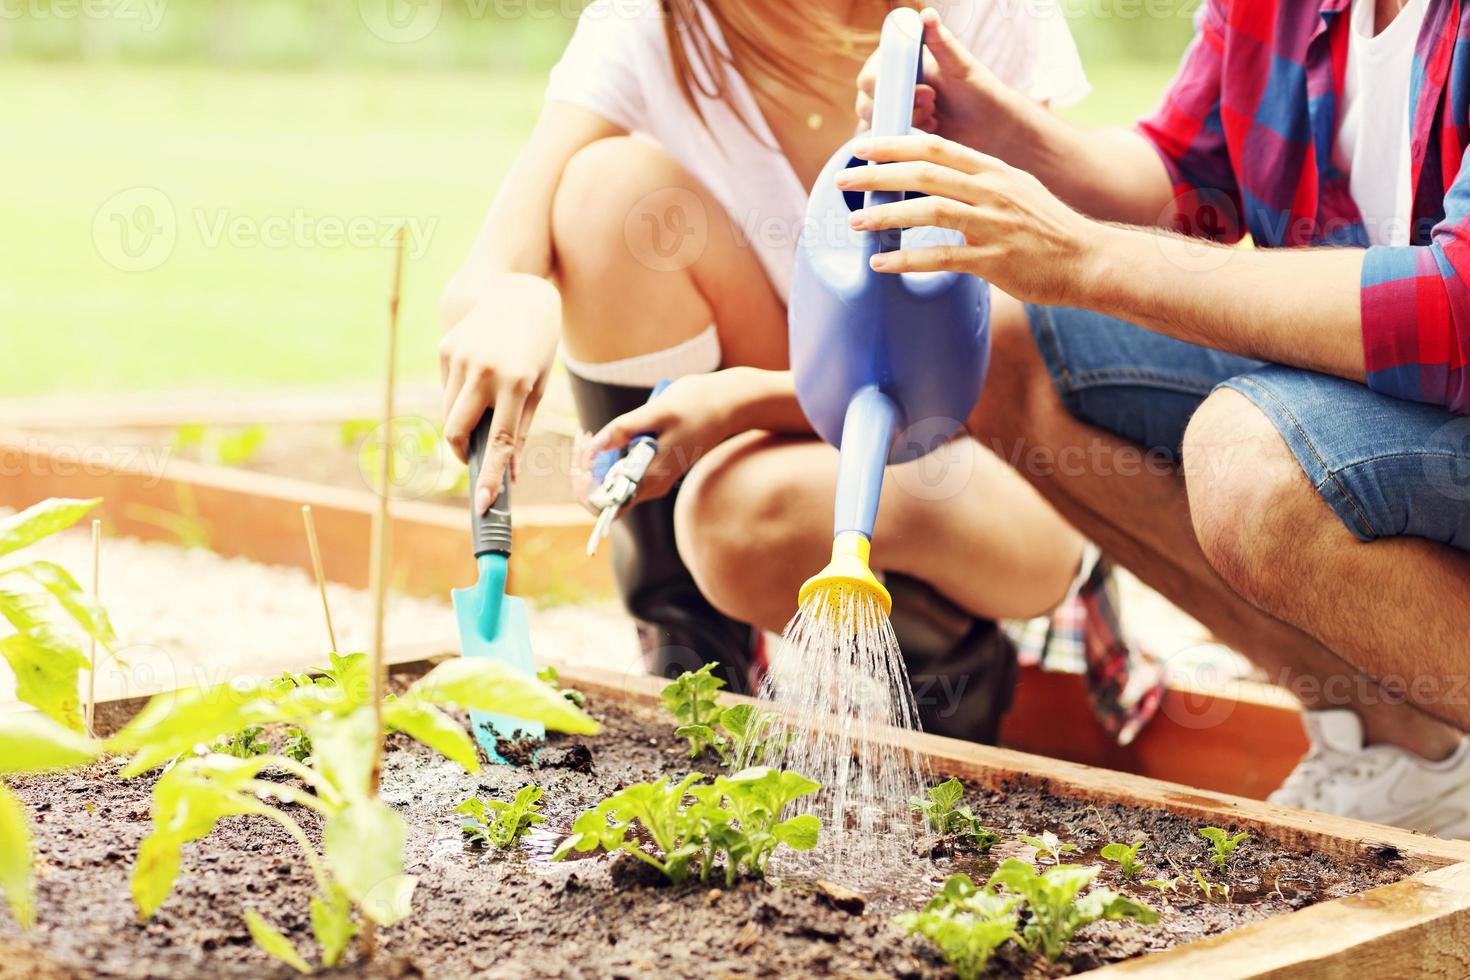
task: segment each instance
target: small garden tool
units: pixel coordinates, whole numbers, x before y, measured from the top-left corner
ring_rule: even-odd
[[[615,517],[634,499],[638,488],[658,450],[657,438],[655,433],[643,433],[635,436],[623,450],[608,450],[597,455],[593,462],[592,472],[594,487],[587,495],[585,502],[588,507],[599,515],[587,544],[587,556],[594,556],[602,539],[609,535]],[[670,385],[666,379],[653,388],[648,400],[656,398]]]
[[[534,676],[535,672],[526,607],[522,600],[505,592],[512,538],[509,475],[508,469],[499,495],[486,513],[480,515],[471,499],[473,549],[478,569],[478,583],[470,588],[451,591],[459,632],[462,656],[493,658]],[[473,734],[492,762],[507,763],[496,750],[497,737],[511,739],[519,735],[541,740],[545,733],[542,724],[481,712],[471,712]],[[472,434],[469,458],[471,486],[477,485],[490,431],[492,412],[486,412]]]
[[[869,569],[868,558],[885,465],[919,458],[948,440],[960,427],[979,397],[989,361],[989,297],[987,284],[968,274],[945,272],[890,274],[874,272],[868,262],[875,253],[901,248],[964,244],[959,232],[931,227],[875,232],[851,231],[847,218],[855,208],[897,202],[903,194],[879,192],[843,194],[834,183],[840,170],[864,164],[852,155],[850,142],[835,153],[815,182],[797,254],[788,313],[791,357],[799,403],[817,433],[841,451],[836,499],[832,562],[800,590],[803,601],[818,589],[862,591],[876,597],[885,611],[892,609],[890,596]],[[917,11],[903,6],[888,14],[881,33],[872,136],[895,136],[910,133],[914,90],[922,69],[922,21]]]

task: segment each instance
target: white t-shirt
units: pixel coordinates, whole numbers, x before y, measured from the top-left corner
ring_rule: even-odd
[[[1410,0],[1381,33],[1375,35],[1375,0],[1353,0],[1340,129],[1334,147],[1334,164],[1349,175],[1350,192],[1361,213],[1371,245],[1405,246],[1410,242],[1412,213],[1410,107],[1410,79],[1416,42],[1424,20],[1428,0]]]
[[[777,145],[748,85],[732,71],[726,87],[729,104],[694,93],[706,120],[702,124],[680,91],[668,52],[658,0],[594,0],[583,12],[572,40],[550,76],[546,99],[580,105],[626,130],[651,136],[721,202],[753,246],[772,284],[784,301],[788,296],[794,256],[806,208],[807,192]],[[939,0],[934,4],[951,30],[1002,81],[1038,100],[1061,106],[1079,101],[1089,90],[1073,39],[1055,0],[1031,0],[1020,4],[999,0]],[[716,25],[706,18],[712,38],[723,47]],[[740,115],[752,123],[754,134],[741,121]]]

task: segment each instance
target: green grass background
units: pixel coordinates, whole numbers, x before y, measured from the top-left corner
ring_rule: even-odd
[[[384,226],[404,215],[433,230],[426,249],[407,265],[400,363],[405,379],[433,378],[437,294],[466,251],[505,168],[538,112],[545,65],[414,70],[359,63],[285,68],[223,67],[188,59],[145,63],[119,59],[14,58],[0,61],[0,263],[0,396],[355,383],[379,376],[391,253],[387,248],[295,242],[283,247],[209,242],[202,227],[223,217],[253,225],[267,218],[364,219]],[[168,260],[151,271],[124,272],[110,266],[93,240],[93,219],[113,194],[138,185],[162,190],[178,217],[178,240]],[[1105,49],[1092,55],[1083,48],[1096,93],[1070,115],[1097,124],[1128,123],[1151,106],[1171,73],[1173,62],[1154,53],[1143,59]]]

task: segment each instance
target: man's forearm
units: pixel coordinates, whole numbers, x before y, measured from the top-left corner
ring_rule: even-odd
[[[1057,196],[1082,213],[1101,220],[1141,226],[1168,225],[1173,219],[1173,187],[1155,148],[1141,135],[1131,130],[1084,127],[1061,118],[1044,107],[1022,97],[1008,98],[995,126],[978,148],[1038,177]]]
[[[1362,382],[1365,377],[1359,292],[1364,250],[1343,248],[1276,249],[1266,250],[1230,248],[1149,229],[1106,227],[1100,229],[1091,273],[1079,278],[1077,304],[1133,322],[1182,340],[1262,360],[1310,369]]]

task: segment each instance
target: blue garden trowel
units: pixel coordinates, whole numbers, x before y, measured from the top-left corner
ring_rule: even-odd
[[[526,607],[520,598],[506,594],[507,572],[512,540],[509,476],[508,469],[499,495],[485,514],[478,513],[471,494],[472,535],[479,580],[472,588],[451,590],[457,620],[462,656],[494,659],[534,676],[534,668]],[[543,724],[496,714],[471,711],[473,735],[493,763],[509,764],[496,750],[497,737],[509,739],[519,736],[541,739],[545,734]],[[477,485],[490,430],[492,413],[487,411],[472,434],[469,458],[471,488]]]

